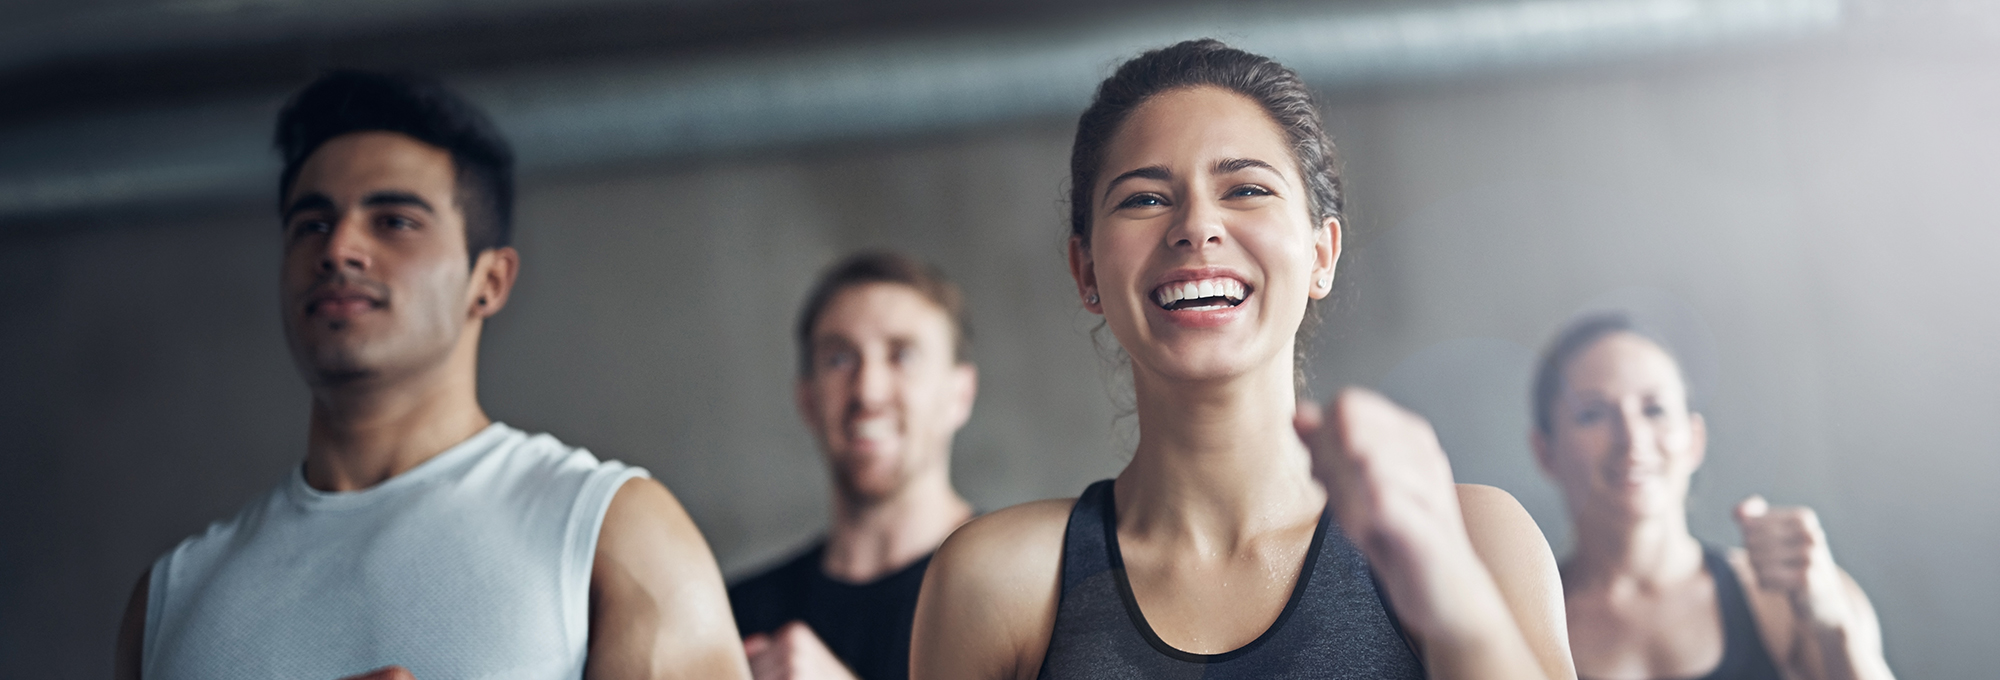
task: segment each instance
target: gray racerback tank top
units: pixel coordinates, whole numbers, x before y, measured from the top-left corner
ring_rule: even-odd
[[[1331,524],[1330,515],[1323,512],[1289,601],[1269,629],[1241,648],[1217,654],[1195,654],[1173,648],[1158,637],[1146,621],[1133,596],[1117,543],[1117,526],[1111,479],[1092,484],[1075,503],[1067,526],[1057,617],[1039,677],[1044,679],[1273,678],[1383,680],[1424,678],[1424,671],[1380,593],[1364,556]]]

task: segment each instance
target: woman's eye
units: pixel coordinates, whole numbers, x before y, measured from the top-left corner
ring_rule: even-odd
[[[1658,418],[1664,416],[1666,412],[1661,406],[1654,404],[1648,404],[1643,409],[1644,415],[1650,418]]]
[[[1604,418],[1604,412],[1600,409],[1584,409],[1575,414],[1574,420],[1577,425],[1589,425],[1594,424],[1600,421]]]
[[[1131,196],[1125,199],[1118,204],[1117,208],[1157,207],[1166,205],[1164,198],[1156,194],[1142,193]]]
[[[1227,194],[1231,197],[1242,197],[1265,196],[1272,195],[1272,192],[1260,186],[1252,185],[1245,185],[1234,188]]]

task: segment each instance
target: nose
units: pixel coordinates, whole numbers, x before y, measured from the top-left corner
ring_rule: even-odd
[[[1613,434],[1613,442],[1616,450],[1628,464],[1651,458],[1657,454],[1651,435],[1651,423],[1638,408],[1621,408],[1614,419]]]
[[[1166,234],[1168,244],[1173,248],[1197,250],[1222,244],[1225,230],[1221,210],[1214,200],[1195,198],[1183,202],[1173,225]]]
[[[330,273],[344,269],[366,271],[372,266],[371,241],[364,215],[350,214],[342,217],[332,228],[325,241],[320,255],[319,268],[323,273]]]
[[[889,403],[893,396],[893,368],[885,357],[864,356],[855,374],[854,406],[864,413],[879,411]]]

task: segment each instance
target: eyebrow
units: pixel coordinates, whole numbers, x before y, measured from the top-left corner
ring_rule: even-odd
[[[1155,165],[1135,169],[1121,174],[1115,177],[1109,182],[1101,200],[1108,198],[1114,188],[1122,182],[1133,179],[1148,179],[1164,181],[1171,179],[1172,173],[1163,166]]]
[[[281,217],[283,221],[289,222],[292,217],[301,212],[312,210],[330,210],[334,208],[332,200],[322,193],[314,192],[300,197],[294,201],[282,211]]]
[[[1231,158],[1217,161],[1210,172],[1218,175],[1227,174],[1244,170],[1260,168],[1276,173],[1277,169],[1273,166],[1261,160],[1248,158]]]
[[[427,201],[412,193],[392,190],[371,193],[363,199],[362,205],[368,207],[391,206],[410,206],[435,214],[435,209]],[[283,211],[281,218],[287,222],[298,213],[315,210],[335,210],[336,206],[332,199],[322,193],[312,192],[297,199]]]
[[[385,206],[412,206],[434,214],[436,211],[427,201],[412,193],[400,191],[378,191],[370,194],[362,200],[362,205],[370,207]]]

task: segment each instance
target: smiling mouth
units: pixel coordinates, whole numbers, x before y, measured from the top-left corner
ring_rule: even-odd
[[[1152,294],[1153,301],[1163,309],[1170,311],[1203,311],[1229,308],[1241,304],[1247,296],[1247,287],[1240,281],[1226,276],[1168,283],[1155,289]]]

